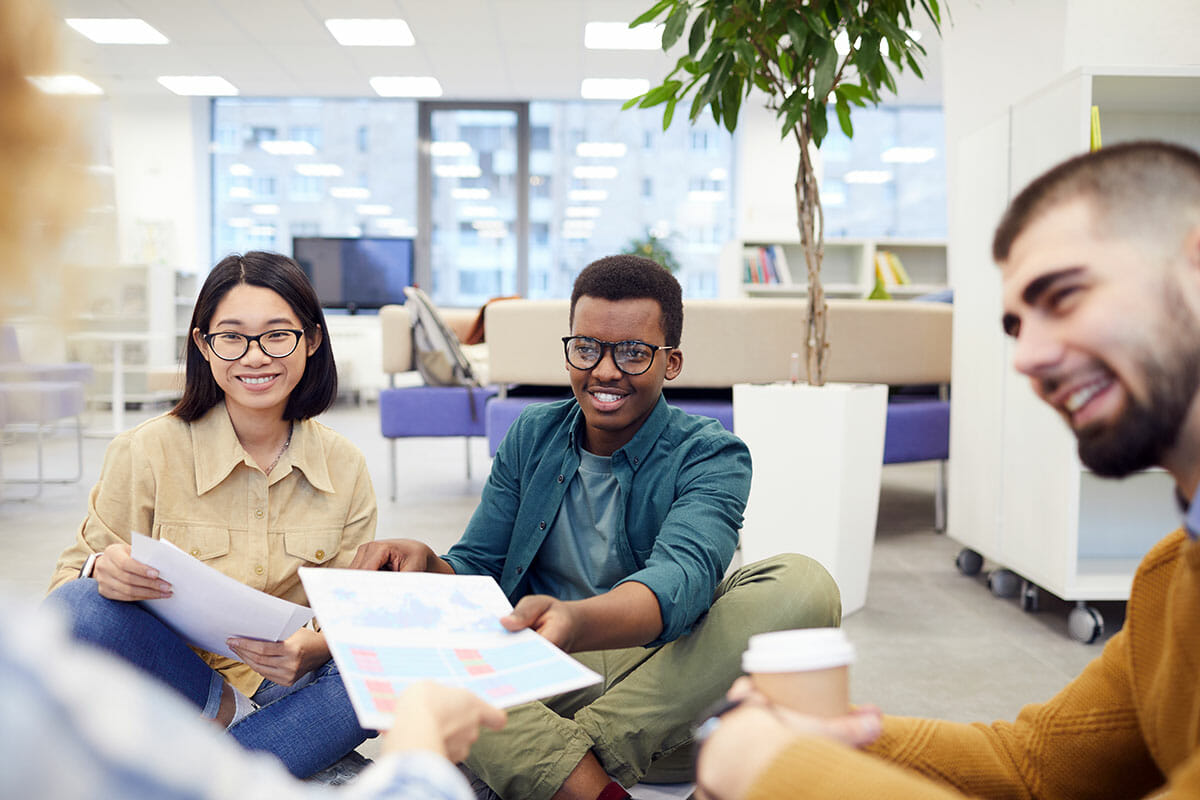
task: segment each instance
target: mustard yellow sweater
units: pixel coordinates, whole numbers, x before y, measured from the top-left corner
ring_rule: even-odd
[[[1049,702],[1024,707],[1014,723],[967,724],[887,716],[882,737],[866,751],[857,751],[828,741],[805,738],[788,747],[751,789],[749,798],[884,798],[891,800],[942,798],[1031,798],[1059,800],[1140,798],[1157,791],[1160,798],[1200,798],[1200,544],[1177,532],[1160,541],[1141,563],[1134,580],[1124,628],[1110,639],[1100,656]]]

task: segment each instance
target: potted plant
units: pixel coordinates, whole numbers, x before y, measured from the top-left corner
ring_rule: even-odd
[[[663,237],[656,236],[653,232],[647,231],[643,237],[630,240],[623,252],[627,254],[640,256],[654,261],[674,275],[678,273],[681,266]]]
[[[877,106],[886,90],[895,93],[895,74],[907,67],[921,78],[918,57],[926,53],[912,32],[913,13],[923,12],[940,32],[941,11],[938,0],[660,0],[630,24],[630,28],[664,18],[662,49],[667,51],[687,33],[688,50],[659,85],[625,103],[625,108],[664,105],[663,128],[669,127],[679,103],[692,96],[687,116],[692,123],[707,110],[732,133],[736,128],[743,99],[757,89],[781,122],[781,136],[794,138],[800,155],[795,184],[798,228],[806,262],[808,315],[805,360],[808,384],[824,385],[827,352],[825,300],[820,275],[824,249],[823,215],[812,150],[819,147],[829,129],[828,112],[831,104],[843,133],[852,138],[851,106]]]
[[[734,385],[734,430],[750,446],[755,468],[741,536],[742,557],[748,562],[779,552],[804,552],[822,563],[839,582],[844,615],[865,605],[879,496],[887,404],[887,387],[879,384],[825,384],[827,308],[820,276],[824,245],[823,217],[813,153],[828,132],[830,105],[845,135],[852,137],[851,108],[878,104],[884,91],[896,91],[894,74],[907,67],[921,75],[917,57],[925,52],[911,32],[913,12],[925,13],[938,29],[941,15],[938,0],[659,0],[630,26],[664,18],[662,45],[666,51],[687,35],[687,50],[661,84],[626,103],[626,108],[664,105],[663,126],[668,128],[679,103],[691,96],[687,117],[693,122],[706,111],[733,133],[743,101],[756,90],[780,120],[782,136],[792,138],[800,151],[795,187],[799,236],[805,258],[807,282],[807,325],[803,351],[808,385]]]

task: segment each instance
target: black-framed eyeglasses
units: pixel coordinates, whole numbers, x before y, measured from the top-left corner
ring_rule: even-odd
[[[262,352],[272,358],[284,358],[291,355],[298,346],[303,331],[295,329],[273,329],[253,336],[235,332],[215,332],[203,334],[202,337],[216,356],[227,361],[235,361],[240,359],[247,353],[251,342],[257,342]]]
[[[602,359],[606,350],[611,349],[614,362],[619,370],[627,375],[636,376],[644,373],[651,367],[655,354],[660,350],[673,350],[674,346],[656,346],[640,340],[627,340],[615,342],[608,342],[585,336],[570,336],[562,338],[567,362],[573,367],[582,371],[594,368]]]

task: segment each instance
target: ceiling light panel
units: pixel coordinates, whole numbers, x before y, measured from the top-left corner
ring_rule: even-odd
[[[590,22],[585,25],[584,45],[587,49],[661,50],[663,24],[644,24],[631,29],[626,22]]]
[[[436,78],[424,76],[378,76],[370,78],[369,82],[373,90],[379,95],[385,97],[437,97],[443,94],[442,87]]]
[[[105,93],[100,86],[78,75],[57,75],[53,76],[33,76],[28,79],[39,89],[47,94],[68,95],[101,95]]]
[[[238,89],[223,77],[208,75],[176,75],[172,76],[159,76],[156,80],[162,85],[177,95],[190,96],[230,96],[238,94]]]
[[[140,18],[69,18],[65,20],[68,25],[92,41],[99,44],[160,45],[168,44],[168,38]]]
[[[375,46],[386,47],[411,46],[415,44],[415,40],[406,21],[398,18],[360,19],[326,19],[325,25],[338,43],[344,46]]]
[[[580,93],[582,98],[589,99],[626,100],[645,93],[650,89],[649,80],[637,78],[633,79],[625,78],[586,78],[581,81]]]

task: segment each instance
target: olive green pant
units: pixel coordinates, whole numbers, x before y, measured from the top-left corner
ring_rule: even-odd
[[[509,709],[507,727],[497,732],[483,731],[465,763],[505,800],[540,800],[551,797],[590,749],[612,778],[628,787],[648,776],[661,782],[691,780],[692,727],[702,710],[721,697],[739,675],[741,656],[751,635],[769,631],[808,627],[832,627],[840,624],[840,595],[835,582],[821,565],[806,556],[784,554],[747,565],[730,574],[717,588],[713,604],[689,634],[662,645],[575,653],[574,658],[603,676],[600,684]]]

